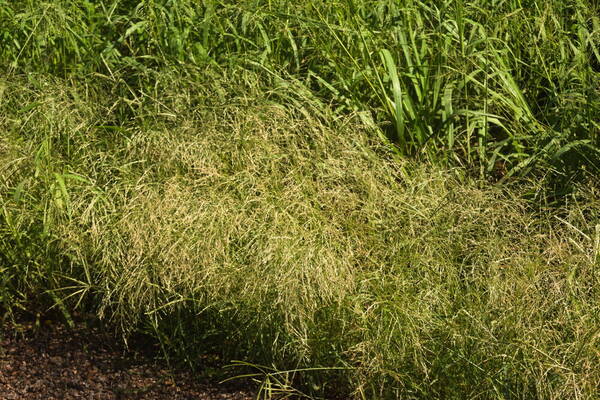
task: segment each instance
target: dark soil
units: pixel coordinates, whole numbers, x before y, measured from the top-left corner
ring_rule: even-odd
[[[148,349],[131,346],[127,352],[117,338],[84,325],[69,329],[60,324],[25,324],[5,326],[0,330],[0,399],[6,400],[39,399],[49,400],[70,399],[127,400],[140,399],[221,399],[244,400],[253,398],[250,389],[204,382],[189,371],[169,369],[164,361],[157,360]]]

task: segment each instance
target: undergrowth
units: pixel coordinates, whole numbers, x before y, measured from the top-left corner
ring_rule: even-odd
[[[67,321],[74,310],[92,311],[126,334],[141,330],[157,338],[168,353],[198,368],[203,354],[220,354],[223,360],[241,359],[279,371],[291,371],[280,387],[329,396],[336,392],[369,398],[561,398],[594,396],[599,377],[598,284],[599,219],[595,186],[578,189],[561,209],[546,210],[516,196],[516,189],[480,185],[460,172],[394,159],[394,154],[353,115],[339,120],[313,110],[320,102],[301,99],[301,91],[283,93],[297,100],[293,108],[274,103],[258,89],[260,77],[247,73],[226,100],[216,95],[209,98],[201,75],[187,81],[187,89],[169,89],[172,74],[165,74],[161,99],[140,104],[136,114],[154,116],[151,124],[136,122],[120,128],[103,124],[112,106],[108,94],[86,92],[77,84],[41,77],[4,84],[2,162],[0,253],[4,270],[3,303],[9,306],[37,304],[62,310]],[[537,190],[534,184],[521,183],[518,191]],[[205,101],[202,107],[189,106],[196,101]]]
[[[597,176],[600,109],[597,5],[591,1],[471,1],[420,2],[416,1],[170,1],[44,2],[0,0],[0,189],[0,307],[7,319],[23,311],[56,310],[69,325],[77,312],[91,313],[127,338],[136,331],[148,334],[160,343],[166,357],[201,371],[207,354],[233,364],[228,376],[245,375],[260,380],[260,397],[382,398],[597,399],[600,382],[600,212]]]
[[[345,115],[360,111],[364,121],[387,140],[397,153],[452,166],[465,166],[478,176],[499,180],[515,175],[533,174],[548,178],[565,193],[573,182],[600,172],[599,134],[600,106],[600,24],[598,4],[592,0],[547,1],[495,0],[491,2],[455,0],[428,2],[412,0],[352,0],[291,2],[287,0],[208,0],[204,1],[178,0],[76,2],[69,0],[46,2],[25,1],[0,1],[0,64],[10,73],[39,72],[80,79],[89,76],[121,83],[115,97],[128,104],[154,92],[154,72],[166,66],[235,66],[266,73],[272,85],[296,82],[331,105],[337,114]]]

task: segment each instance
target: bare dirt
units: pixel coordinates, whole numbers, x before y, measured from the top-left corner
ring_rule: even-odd
[[[254,397],[247,387],[226,386],[200,379],[197,375],[183,369],[174,370],[152,356],[152,352],[139,347],[126,350],[118,339],[96,329],[83,326],[69,329],[63,325],[42,323],[40,327],[34,324],[4,325],[0,330],[0,400],[24,400],[31,399],[58,400],[83,399],[112,400],[171,399],[175,400],[192,399],[210,400],[215,399],[248,400]]]

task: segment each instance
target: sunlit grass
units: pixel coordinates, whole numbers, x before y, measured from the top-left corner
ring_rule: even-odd
[[[69,1],[46,3],[42,6],[30,0],[0,4],[0,56],[9,72],[38,71],[67,76],[94,76],[120,82],[118,94],[126,104],[154,91],[153,71],[174,64],[204,68],[210,65],[232,65],[268,71],[272,84],[293,79],[333,105],[337,113],[363,112],[374,128],[393,142],[396,151],[446,164],[466,166],[476,173],[497,180],[507,176],[534,173],[542,176],[551,167],[564,185],[586,173],[600,173],[598,148],[600,111],[600,55],[598,5],[588,0],[522,2],[513,0],[491,5],[478,1],[448,1],[440,3],[413,1],[347,1],[294,3],[287,1],[196,1],[180,0],[133,4],[121,1],[76,4]]]
[[[594,398],[598,374],[598,243],[596,191],[582,191],[554,217],[498,187],[480,186],[458,173],[398,159],[355,116],[333,121],[331,114],[313,117],[315,104],[297,99],[294,108],[273,104],[258,87],[259,75],[246,74],[224,106],[217,94],[200,109],[185,105],[205,90],[200,78],[187,81],[187,89],[164,91],[160,102],[139,104],[138,116],[159,107],[151,126],[137,123],[118,130],[101,124],[111,103],[102,97],[86,97],[81,88],[57,81],[7,84],[9,95],[2,116],[1,127],[11,134],[3,139],[0,243],[4,280],[2,292],[4,306],[55,305],[68,322],[72,310],[89,309],[126,333],[139,330],[155,335],[168,354],[197,367],[202,354],[216,352],[225,360],[238,359],[275,369],[265,375],[264,390],[329,395],[335,392],[367,398],[419,397],[502,398]],[[298,93],[281,93],[296,99]],[[530,183],[520,189],[536,189]]]
[[[292,396],[375,398],[597,399],[600,377],[598,149],[600,110],[597,6],[590,1],[503,1],[490,8],[485,2],[351,1],[316,2],[260,1],[48,2],[0,2],[0,142],[0,303],[5,319],[22,312],[54,310],[70,325],[76,311],[90,312],[124,336],[143,331],[159,341],[166,357],[202,371],[207,353],[235,366],[227,376],[246,375],[260,380],[261,397]]]

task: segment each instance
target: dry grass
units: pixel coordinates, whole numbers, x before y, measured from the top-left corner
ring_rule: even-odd
[[[176,116],[157,117],[151,125],[139,121],[123,128],[103,128],[108,114],[101,99],[86,98],[78,87],[54,82],[11,92],[0,117],[0,127],[11,134],[2,138],[0,256],[6,276],[1,292],[4,306],[46,301],[38,293],[49,293],[66,317],[77,307],[91,310],[125,331],[143,330],[156,336],[168,353],[197,366],[202,353],[218,351],[226,360],[237,358],[292,371],[279,382],[327,395],[336,389],[363,398],[597,398],[600,359],[598,245],[599,238],[597,192],[582,189],[561,209],[535,211],[511,189],[491,186],[465,178],[461,172],[396,161],[354,116],[336,120],[318,117],[307,101],[299,111],[271,103],[258,91],[242,91],[243,105],[189,109],[187,103],[205,89],[192,86],[163,95]],[[6,104],[36,104],[34,108],[19,112]],[[341,367],[347,370],[297,371],[314,367]],[[158,105],[153,103],[139,107],[140,115]]]

